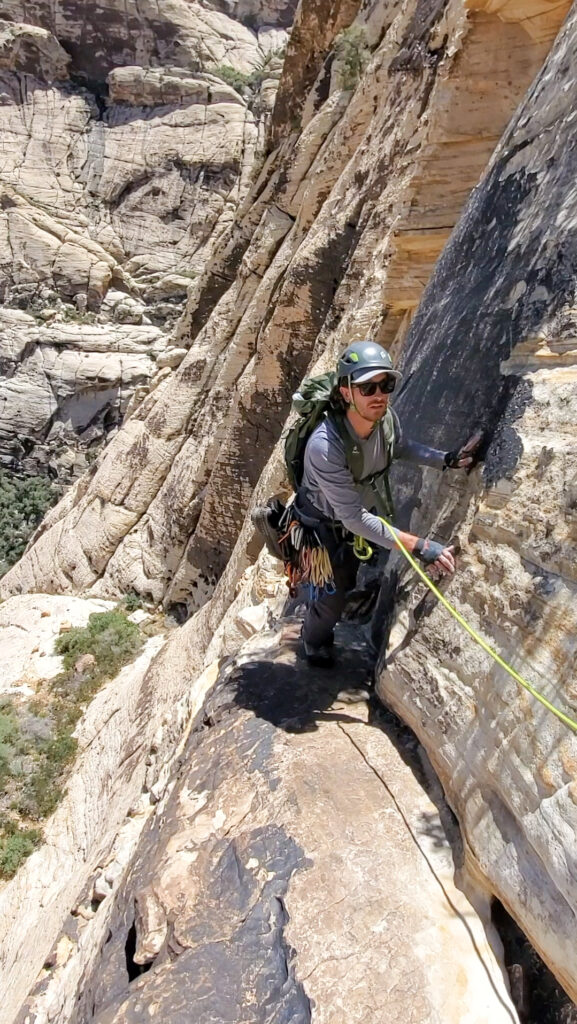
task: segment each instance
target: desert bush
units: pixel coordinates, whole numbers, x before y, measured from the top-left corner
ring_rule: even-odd
[[[368,61],[370,53],[365,30],[359,26],[352,25],[340,33],[336,40],[335,51],[338,63],[338,71],[341,87],[346,90],[351,90],[355,88]]]
[[[130,613],[140,609],[143,607],[143,602],[141,596],[136,591],[132,590],[126,593],[122,598],[120,602],[123,609],[128,613]]]
[[[54,504],[58,497],[58,491],[45,477],[34,477],[18,476],[5,470],[0,470],[0,577],[22,556],[29,538],[40,522],[48,509]]]
[[[21,863],[31,854],[41,841],[41,832],[36,829],[23,828],[12,819],[3,816],[0,820],[0,878],[7,879],[13,877]]]
[[[102,613],[91,613],[86,627],[76,627],[58,637],[55,644],[55,651],[63,656],[64,670],[72,670],[81,655],[92,654],[95,659],[95,665],[88,675],[101,680],[114,676],[122,666],[134,656],[143,644],[139,628],[120,611],[115,609]]]
[[[210,68],[211,73],[215,75],[242,95],[247,92],[251,94],[257,93],[264,79],[271,77],[273,73],[272,68],[273,61],[277,59],[282,60],[285,54],[285,48],[280,48],[271,52],[262,58],[261,62],[249,72],[241,72],[229,65],[223,64]]]
[[[0,816],[0,878],[12,877],[22,862],[41,841],[42,831],[29,827],[30,823],[40,822],[55,811],[64,793],[68,768],[77,753],[77,742],[72,734],[86,704],[106,679],[111,677],[138,652],[144,641],[139,630],[120,609],[92,614],[86,627],[73,629],[57,638],[55,648],[63,657],[64,671],[50,683],[50,692],[25,704],[17,705],[8,700],[0,703],[0,781],[3,791],[0,795],[0,808],[13,814]],[[95,661],[83,673],[74,668],[82,654],[91,654]]]

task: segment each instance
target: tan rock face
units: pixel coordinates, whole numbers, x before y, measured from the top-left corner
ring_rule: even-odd
[[[62,323],[41,326],[30,316],[18,310],[0,309],[0,359],[6,378],[2,394],[3,402],[0,441],[1,448],[24,465],[34,466],[42,453],[56,468],[68,465],[78,473],[99,443],[119,423],[135,388],[141,383],[149,381],[156,369],[155,356],[165,348],[162,331],[152,326],[141,326]],[[79,445],[77,452],[66,450],[71,438]]]
[[[308,673],[296,657],[294,638],[255,638],[219,680],[205,712],[209,727],[193,733],[183,753],[184,771],[170,797],[163,797],[118,891],[101,943],[87,970],[72,1015],[56,1011],[54,1021],[90,1019],[103,1024],[115,1021],[202,1019],[269,1022],[313,1020],[329,1024],[393,1021],[440,1024],[516,1020],[499,968],[475,911],[454,884],[450,847],[436,806],[420,787],[405,760],[413,750],[396,751],[385,720],[368,719],[366,702],[348,704],[337,698],[352,670],[363,664],[350,635],[348,662],[328,681]],[[66,974],[56,966],[26,1009],[30,1020],[39,1020],[51,991],[54,1006],[58,982]],[[77,936],[68,971],[81,956],[107,907],[107,900]],[[135,921],[134,963],[152,968],[128,985],[125,941]]]
[[[79,22],[73,4],[28,11],[27,17],[39,24],[5,21],[0,36],[0,131],[4,142],[0,176],[0,294],[7,305],[49,320],[58,335],[60,319],[145,323],[162,331],[168,342],[192,279],[202,271],[214,240],[230,222],[239,200],[246,193],[264,122],[272,106],[282,62],[269,56],[286,40],[286,32],[272,28],[261,36],[222,13],[176,0],[161,10],[116,10],[114,3],[84,12]],[[32,427],[14,406],[14,387],[26,402],[27,366],[17,383],[8,381],[10,361],[0,381],[7,407],[0,454],[4,462],[30,472],[52,458],[61,476],[77,476],[84,467],[81,455],[63,462],[45,416]],[[110,385],[117,388],[117,401],[108,393],[108,429],[119,426],[129,397],[153,378],[154,366],[134,368],[110,369]],[[261,88],[242,96],[216,75],[205,72],[222,66],[247,72],[267,60],[271,68]],[[56,370],[42,405],[63,408],[68,400],[68,373],[64,368],[61,383]],[[99,386],[91,387],[80,371],[79,403],[103,409]],[[83,446],[72,417],[59,441],[76,448]],[[88,84],[86,90],[67,79],[70,70]],[[18,427],[26,438],[26,461],[22,461]],[[19,18],[17,3],[2,13],[8,18]],[[164,36],[174,47],[163,47],[159,24],[164,18]],[[0,349],[11,348],[11,338],[0,335]],[[142,303],[136,321],[129,303]],[[107,429],[90,443],[101,447]],[[110,350],[115,350],[115,330],[110,331]],[[113,292],[122,299],[113,307],[110,297]],[[32,408],[38,406],[38,395],[30,394]],[[146,66],[162,58],[165,67]],[[95,68],[98,61],[110,62],[110,67]],[[46,386],[39,378],[35,390]]]
[[[34,587],[65,589],[95,585],[103,595],[133,587],[159,601],[199,608],[208,598],[232,557],[255,486],[285,421],[291,395],[315,353],[325,351],[327,362],[351,338],[372,334],[399,349],[426,278],[450,228],[515,105],[544,59],[546,44],[531,44],[523,28],[480,12],[468,16],[460,0],[428,9],[414,2],[377,8],[368,22],[358,21],[374,51],[356,91],[342,89],[339,76],[326,77],[331,38],[355,15],[346,5],[327,13],[302,7],[300,19],[314,18],[325,27],[306,66],[312,89],[302,107],[303,131],[290,136],[295,69],[308,50],[295,26],[274,119],[284,116],[285,142],[274,152],[234,224],[215,249],[207,271],[192,286],[187,314],[178,331],[179,347],[193,346],[188,355],[143,404],[115,441],[96,477],[65,515],[60,511],[35,547],[33,571],[25,559],[4,583],[5,590]],[[230,573],[242,572],[254,551],[247,555],[247,533]],[[433,61],[422,57],[427,46],[438,56]],[[452,44],[439,49],[446,33]],[[106,505],[114,493],[114,510]]]
[[[143,5],[134,0],[99,0],[88,7],[64,1],[53,4],[41,0],[32,7],[21,0],[7,0],[3,7],[3,16],[6,20],[37,25],[52,32],[73,54],[72,68],[90,79],[102,82],[113,67],[131,64],[144,65],[173,64],[198,70],[202,61],[225,62],[242,70],[249,70],[254,64],[254,33],[222,12],[208,9],[196,2],[188,3],[184,0],[170,0],[160,6],[147,0]]]
[[[167,637],[151,637],[134,663],[123,668],[116,679],[99,691],[76,730],[79,753],[62,802],[44,829],[45,843],[25,862],[15,878],[0,887],[0,944],[4,995],[0,1013],[1,1024],[13,1024],[25,996],[38,977],[44,982],[52,981],[52,972],[42,969],[47,957],[54,967],[60,966],[41,1012],[61,1021],[71,1020],[82,983],[82,972],[106,937],[114,902],[109,898],[119,887],[150,813],[163,795],[171,777],[173,758],[190,722],[197,716],[210,686],[217,676],[214,666],[181,691],[181,679],[165,680],[162,694],[149,692],[146,671]],[[62,599],[41,595],[1,606],[9,622],[19,623],[28,638],[37,626],[39,643],[44,644],[45,623],[66,613],[74,624],[79,624],[103,602]],[[38,624],[38,609],[53,613]],[[78,958],[78,939],[82,946],[82,957]],[[49,955],[54,942],[54,959]]]
[[[565,81],[568,54],[572,52],[577,24],[573,13],[540,77],[513,122],[437,268],[408,339],[405,358],[416,374],[397,408],[441,445],[476,421],[487,424],[490,443],[484,468],[467,484],[457,481],[440,492],[434,479],[403,481],[418,494],[423,512],[413,514],[412,526],[418,531],[431,529],[445,539],[458,536],[463,548],[460,571],[446,589],[447,596],[488,643],[569,717],[575,719],[574,662],[574,483],[577,473],[573,439],[576,393],[574,328],[573,183],[567,160],[573,115],[573,82]],[[574,885],[576,736],[492,661],[431,597],[425,600],[419,585],[409,601],[398,606],[390,638],[388,662],[381,672],[380,694],[409,722],[425,743],[464,831],[470,868],[505,903],[574,1000],[577,994],[574,959],[576,890]],[[451,411],[446,424],[437,415],[440,407]],[[390,588],[380,613],[390,612]],[[537,128],[555,121],[555,133]],[[425,510],[436,509],[433,525]]]
[[[347,89],[331,70],[332,33],[354,18],[356,10],[315,7],[314,18],[332,27],[302,70],[311,91],[294,105],[282,94],[278,144],[233,224],[214,247],[206,272],[195,282],[178,341],[189,352],[176,369],[164,365],[155,388],[134,411],[97,466],[49,516],[34,546],[2,582],[4,595],[41,587],[69,592],[89,587],[102,596],[131,586],[160,600],[199,609],[152,665],[146,681],[150,707],[167,682],[178,692],[215,638],[227,654],[254,618],[243,613],[235,590],[260,547],[246,514],[250,504],[283,484],[278,440],[294,386],[309,367],[327,368],[346,340],[374,333],[404,347],[408,383],[397,403],[409,433],[442,447],[451,447],[481,419],[491,440],[484,477],[397,480],[403,526],[419,500],[413,528],[448,540],[457,530],[466,549],[462,574],[449,588],[472,622],[512,658],[511,641],[544,675],[560,679],[551,695],[571,709],[571,639],[573,461],[568,442],[573,416],[574,285],[572,127],[575,98],[570,70],[575,30],[574,15],[500,149],[491,157],[492,146],[544,58],[547,45],[526,32],[524,16],[503,20],[493,5],[466,9],[461,0],[428,3],[405,0],[358,17],[371,53],[356,89]],[[416,590],[412,618],[404,611],[392,635],[396,652],[379,687],[426,743],[464,829],[466,867],[506,904],[569,991],[574,994],[573,738],[491,667]],[[116,920],[123,943],[110,949],[106,968],[122,982],[109,1007],[97,976],[85,999],[96,997],[101,1021],[133,1020],[156,1000],[180,1013],[178,984],[171,979],[164,925],[176,921],[169,940],[183,970],[199,977],[194,927],[209,868],[227,848],[209,845],[224,838],[216,803],[207,822],[192,802],[157,861],[158,892],[151,876],[131,885]],[[138,896],[139,959],[161,958],[130,992],[125,989],[125,941],[134,920],[134,895]],[[489,169],[452,236],[407,337],[409,322],[433,261],[466,198],[460,181],[473,182],[490,160]],[[318,948],[313,950],[289,994],[300,1000],[308,982],[324,994],[330,988]],[[234,867],[258,860],[241,828]],[[459,181],[450,178],[451,160],[462,150]],[[294,883],[306,889],[307,872],[299,860]],[[245,808],[241,784],[232,827]],[[485,89],[496,123],[477,99]],[[569,5],[549,5],[559,24]],[[509,369],[524,375],[519,388],[506,376]],[[238,922],[237,909],[226,906],[222,918]],[[370,995],[359,979],[365,1014]],[[284,750],[273,745],[273,759],[282,762]],[[294,75],[297,48],[288,53]]]
[[[53,35],[45,29],[27,24],[10,24],[4,23],[0,32],[0,67],[10,71],[20,71],[37,76],[46,81],[50,81],[67,78],[70,56]]]

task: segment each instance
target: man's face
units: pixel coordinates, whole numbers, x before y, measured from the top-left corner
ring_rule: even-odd
[[[391,377],[385,372],[381,372],[359,386],[355,386],[353,381],[352,391],[347,387],[340,387],[340,391],[347,404],[351,405],[353,403],[356,410],[363,418],[373,421],[379,420],[385,415],[388,405],[390,394],[385,394],[377,387],[373,395],[362,395],[363,390],[373,390],[372,386]]]

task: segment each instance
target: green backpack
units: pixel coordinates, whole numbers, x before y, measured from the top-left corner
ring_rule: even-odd
[[[344,422],[342,413],[331,404],[331,393],[337,381],[336,373],[332,372],[315,377],[305,379],[293,397],[292,409],[299,413],[299,418],[287,434],[285,441],[285,460],[289,482],[296,493],[302,481],[306,444],[313,431],[329,413],[332,417],[343,441],[348,465],[356,484],[363,486],[370,485],[373,492],[374,506],[379,516],[394,517],[394,508],[388,478],[388,472],[392,459],[395,435],[394,414],[389,409],[378,427],[383,431],[388,463],[384,469],[367,477],[363,477],[363,457],[361,449],[354,441]]]

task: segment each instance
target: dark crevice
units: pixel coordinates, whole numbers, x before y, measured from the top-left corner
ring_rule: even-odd
[[[134,921],[129,930],[125,946],[126,968],[128,974],[129,982],[130,983],[138,978],[143,974],[150,970],[152,963],[142,964],[135,963],[134,956],[136,951],[137,935]]]
[[[500,936],[504,949],[504,958],[510,982],[511,995],[519,1016],[520,1024],[577,1024],[577,1007],[569,998],[522,931],[498,899],[494,899],[492,905],[492,921]]]

